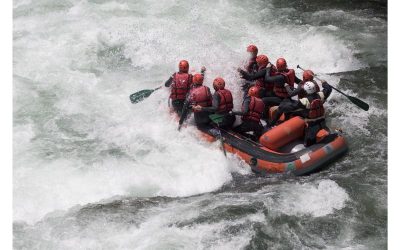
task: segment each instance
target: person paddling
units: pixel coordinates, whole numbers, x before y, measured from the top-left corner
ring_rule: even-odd
[[[314,79],[314,75],[313,71],[309,70],[304,70],[303,73],[302,77],[302,81],[299,83],[298,84],[297,88],[293,90],[290,87],[287,83],[285,83],[285,87],[291,97],[298,95],[298,99],[304,98],[307,94],[303,88],[303,87],[305,83],[310,81],[314,83],[316,88],[316,91],[319,92],[320,90],[320,88],[318,84]]]
[[[209,119],[210,112],[202,110],[203,107],[212,107],[212,97],[210,89],[206,86],[203,85],[204,77],[202,74],[195,74],[193,77],[193,85],[188,97],[184,105],[182,117],[186,116],[190,106],[193,110],[196,126],[199,128],[205,127],[207,125],[211,122],[210,117]]]
[[[294,69],[288,69],[286,61],[283,57],[276,60],[276,69],[267,66],[265,79],[265,84],[272,86],[273,90],[273,95],[268,97],[263,98],[264,104],[268,107],[278,105],[285,99],[291,97],[288,91],[288,89],[293,91],[294,87],[294,83],[300,84],[301,80],[296,77]]]
[[[297,101],[288,102],[284,102],[279,106],[278,110],[275,114],[273,119],[269,125],[269,129],[270,128],[275,125],[282,113],[287,113],[295,111],[299,115],[303,117],[307,123],[305,134],[304,143],[305,146],[310,146],[316,142],[316,136],[319,130],[323,129],[330,130],[326,127],[325,120],[325,110],[323,104],[330,95],[332,91],[332,87],[325,81],[322,82],[322,91],[317,92],[316,83],[309,81],[305,82],[303,88],[307,95]],[[301,109],[298,111],[296,110]]]
[[[172,106],[175,112],[180,116],[182,112],[185,100],[192,86],[192,80],[193,76],[189,73],[189,63],[185,60],[181,60],[178,65],[179,71],[174,73],[165,83],[165,87],[171,87],[170,97]],[[201,70],[201,74],[204,75],[205,69],[204,65]]]
[[[192,84],[192,75],[188,73],[189,69],[189,63],[185,60],[181,60],[178,65],[179,71],[174,73],[165,83],[165,87],[171,87],[170,97],[172,106],[175,112],[180,116],[182,111],[185,100],[188,93]]]
[[[257,87],[254,86],[249,89],[247,97],[245,98],[243,102],[241,111],[231,111],[230,114],[237,115],[241,115],[242,123],[239,125],[233,128],[233,130],[239,133],[243,134],[249,132],[253,132],[255,138],[252,139],[257,140],[261,135],[263,131],[263,127],[260,121],[265,108],[265,106],[261,99],[257,96],[259,95],[258,91],[259,91]]]
[[[269,95],[272,89],[271,87],[265,85],[265,81],[264,80],[266,76],[267,72],[267,67],[270,63],[268,57],[265,55],[260,55],[256,57],[256,62],[259,70],[253,73],[248,73],[248,72],[244,70],[239,68],[238,71],[241,75],[241,77],[249,81],[256,81],[254,85],[259,89],[259,94],[260,98],[265,97],[263,96]]]
[[[216,125],[222,128],[226,129],[231,127],[235,121],[235,116],[228,113],[233,109],[233,97],[231,91],[225,88],[225,80],[220,77],[216,77],[213,82],[213,87],[215,91],[213,95],[212,103],[212,107],[204,107],[198,106],[193,108],[202,111],[207,111],[211,113],[220,114],[218,115],[223,115],[222,121]]]

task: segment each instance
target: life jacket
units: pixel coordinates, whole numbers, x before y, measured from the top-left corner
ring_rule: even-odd
[[[191,91],[190,96],[191,104],[195,106],[195,105],[199,105],[203,107],[210,107],[212,104],[212,98],[210,90],[207,86],[202,86],[204,85],[197,87],[193,87],[193,89]],[[200,112],[198,111],[194,110],[194,112]]]
[[[264,79],[262,79],[264,85],[264,89],[265,88],[267,93],[269,92],[273,92],[274,86],[274,84],[265,84],[264,80],[265,78],[264,76]],[[270,72],[270,76],[274,76],[277,75],[277,70],[275,66],[276,65],[272,65]]]
[[[265,83],[265,76],[262,77],[257,79],[256,78],[255,86],[256,86],[260,89],[262,88],[266,88]],[[265,66],[261,68],[258,68],[258,70],[266,69],[265,68]]]
[[[265,106],[262,100],[259,98],[251,96],[250,98],[251,98],[249,105],[249,109],[247,113],[242,116],[242,120],[245,121],[249,121],[249,120],[257,122],[260,122],[261,117],[263,112],[265,108]],[[244,107],[242,105],[242,111],[244,111]]]
[[[308,111],[307,118],[307,119],[312,120],[317,120],[325,117],[325,111],[323,105],[323,101],[322,101],[320,96],[318,94],[316,95],[307,96],[307,100],[308,99],[310,103],[310,107]]]
[[[279,74],[284,76],[285,80],[286,83],[290,85],[289,86],[293,88],[294,87],[295,79],[295,73],[293,69],[290,69],[285,72],[278,72],[275,74]],[[289,95],[285,87],[283,86],[278,86],[278,84],[274,84],[273,91],[274,92],[276,96],[283,98],[288,98],[289,96]]]
[[[218,94],[220,98],[220,102],[217,111],[217,113],[226,113],[232,110],[233,108],[233,99],[232,95],[230,91],[226,89],[222,89],[224,90],[218,90],[216,93]]]
[[[298,95],[298,99],[304,98],[308,95],[307,94],[304,89],[301,89],[301,90]],[[320,90],[319,86],[317,82],[313,80],[312,82],[315,84],[316,88],[316,92],[319,92]],[[303,87],[305,82],[306,81],[301,81],[299,84],[300,87]]]
[[[171,86],[171,91],[170,96],[171,100],[185,100],[186,96],[190,89],[192,82],[192,75],[187,73],[175,73],[173,77],[173,82]]]

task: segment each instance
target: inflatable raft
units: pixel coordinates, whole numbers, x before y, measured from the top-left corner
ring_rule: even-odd
[[[250,165],[254,172],[265,175],[272,174],[289,172],[295,175],[303,175],[318,171],[347,152],[348,147],[346,142],[340,131],[330,132],[324,130],[320,130],[317,136],[317,143],[308,147],[303,147],[303,140],[306,123],[302,118],[296,116],[284,122],[268,131],[261,136],[259,142],[255,142],[248,138],[240,134],[234,132],[210,127],[200,130],[204,138],[210,142],[215,141],[219,138],[222,138],[222,144],[226,151],[237,155]]]

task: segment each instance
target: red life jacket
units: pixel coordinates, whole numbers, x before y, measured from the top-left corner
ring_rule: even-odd
[[[294,87],[295,79],[295,71],[292,69],[290,69],[285,72],[277,72],[277,74],[283,75],[285,79],[285,82],[290,85],[289,86],[293,88]],[[283,86],[279,86],[276,84],[274,84],[274,86],[273,90],[276,96],[283,98],[288,98],[289,96],[289,95],[285,87]]]
[[[207,86],[202,86],[204,85],[197,87],[193,87],[190,94],[190,98],[192,105],[199,105],[203,107],[208,107],[212,106],[212,96],[210,90]],[[198,111],[194,110],[194,112],[200,112]]]
[[[220,98],[220,102],[217,111],[217,113],[226,113],[232,110],[233,108],[233,99],[232,95],[230,91],[226,89],[222,89],[224,90],[218,90],[216,93],[218,94]]]
[[[259,98],[251,96],[250,98],[251,98],[249,105],[249,111],[245,114],[242,116],[242,120],[246,121],[251,120],[251,121],[260,122],[261,117],[263,112],[265,108],[265,106],[262,100]],[[242,112],[244,107],[242,105]]]
[[[264,88],[265,88],[267,93],[269,92],[273,92],[274,86],[274,84],[265,84],[264,80],[265,78],[265,76],[262,80],[263,84],[264,84]],[[270,71],[270,76],[274,76],[277,75],[277,70],[275,66],[273,64]]]
[[[308,111],[307,119],[314,119],[323,118],[325,114],[325,109],[324,111],[323,103],[319,95],[315,95],[317,96],[306,97],[309,99],[310,103],[310,108]]]
[[[175,73],[173,77],[173,82],[171,86],[171,90],[170,97],[173,100],[185,100],[186,96],[190,89],[192,82],[192,75],[187,73]]]
[[[256,78],[255,86],[256,86],[260,89],[262,88],[266,88],[264,78],[265,80],[265,76],[257,79]],[[265,66],[258,69],[259,70],[265,69],[265,68]]]
[[[301,99],[306,97],[307,95],[307,94],[303,88],[299,93],[298,95],[298,99]],[[312,82],[315,84],[316,88],[316,92],[319,92],[320,90],[319,86],[317,82],[313,80]],[[303,87],[305,82],[306,81],[301,81],[299,84],[300,87]]]

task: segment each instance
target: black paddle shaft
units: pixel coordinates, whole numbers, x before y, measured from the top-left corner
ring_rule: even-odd
[[[358,98],[351,96],[348,95],[344,93],[340,90],[336,88],[331,85],[329,85],[330,87],[348,98],[350,101],[362,109],[366,111],[370,110],[369,109],[369,105],[363,101]],[[299,65],[297,65],[297,68],[301,69],[302,71],[306,71]],[[315,75],[313,75],[316,79],[322,82],[322,80]]]

